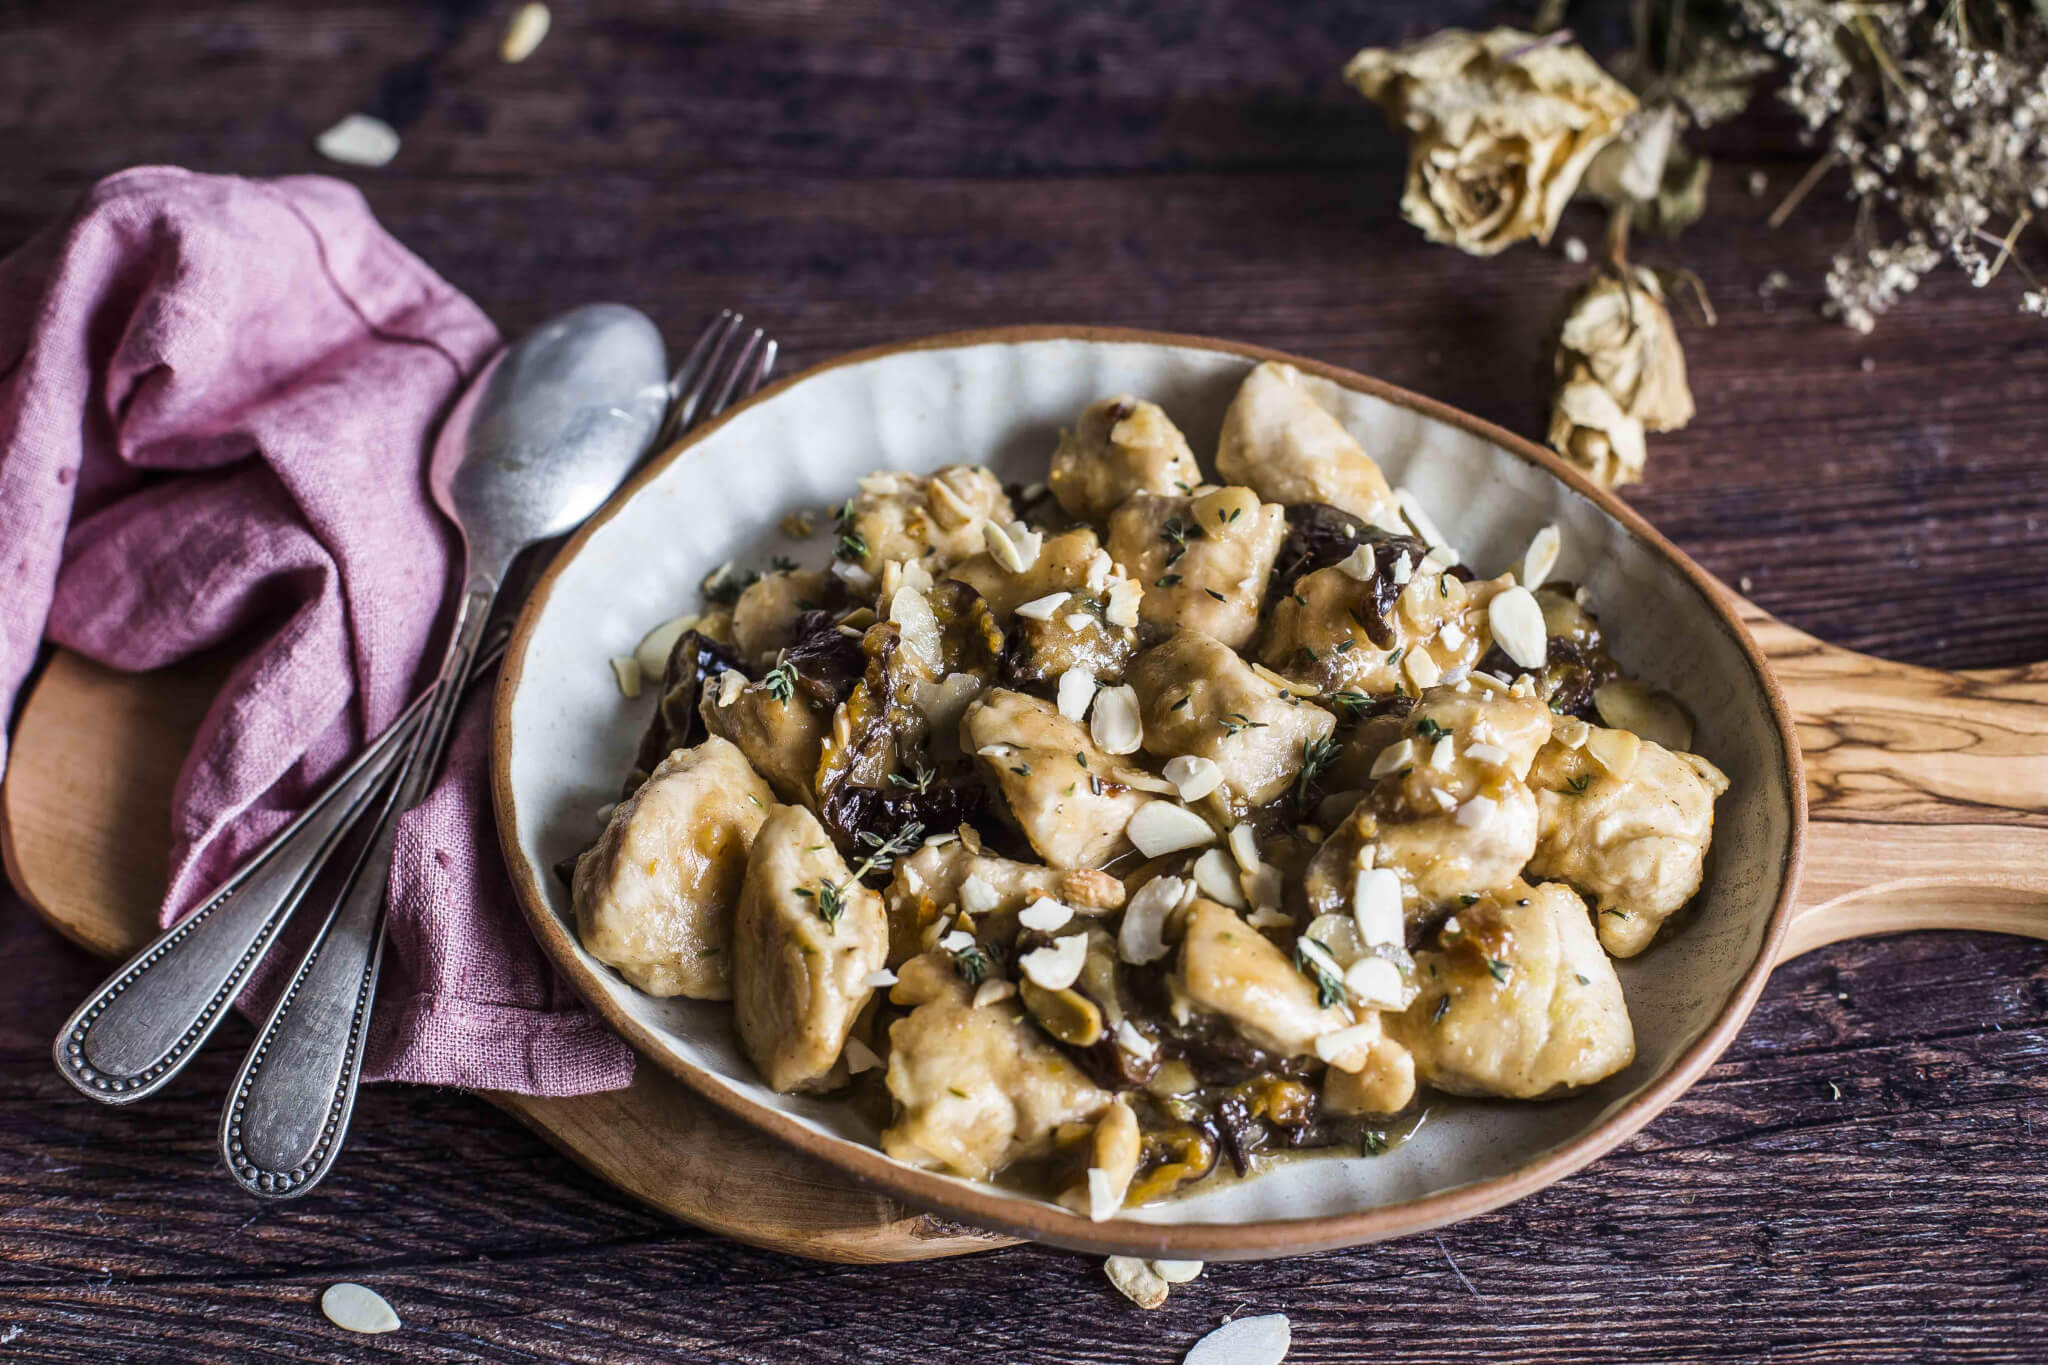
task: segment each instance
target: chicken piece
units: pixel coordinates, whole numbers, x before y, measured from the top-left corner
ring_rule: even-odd
[[[1307,574],[1274,603],[1256,654],[1264,664],[1289,676],[1313,681],[1325,694],[1347,693],[1360,698],[1380,698],[1401,693],[1415,696],[1444,677],[1462,678],[1493,645],[1486,609],[1492,598],[1513,583],[1508,574],[1494,580],[1465,582],[1446,569],[1412,559],[1403,548],[1375,554],[1374,576],[1362,582],[1345,566],[1330,566]]]
[[[1018,1159],[1046,1152],[1060,1124],[1095,1121],[1112,1099],[1027,1020],[1015,996],[980,1007],[970,1004],[974,990],[954,971],[950,954],[934,951],[905,963],[890,998],[896,1004],[916,1007],[890,1027],[886,1084],[897,1105],[897,1119],[880,1137],[885,1153],[915,1166],[943,1169],[968,1178],[987,1179]]]
[[[729,938],[750,850],[774,797],[733,743],[713,737],[696,746],[669,754],[633,794],[617,805],[597,843],[578,859],[572,883],[573,906],[582,944],[596,958],[614,967],[627,982],[650,995],[723,1000],[731,997]]]
[[[999,624],[1009,628],[1016,607],[1062,590],[1084,594],[1105,592],[1112,577],[1110,559],[1102,549],[1095,531],[1084,527],[1045,537],[1036,557],[1022,572],[1013,572],[998,563],[985,549],[952,565],[945,575],[970,585],[985,599]]]
[[[1136,494],[1115,510],[1110,519],[1108,548],[1113,560],[1143,585],[1140,621],[1153,636],[1179,629],[1199,630],[1236,649],[1245,646],[1257,630],[1262,599],[1286,529],[1283,507],[1260,500],[1248,487],[1214,489],[1197,497]]]
[[[1303,881],[1308,904],[1315,915],[1349,910],[1360,870],[1389,867],[1401,878],[1405,910],[1411,929],[1462,897],[1505,885],[1520,875],[1537,846],[1536,800],[1521,778],[1550,732],[1551,712],[1532,696],[1493,691],[1468,682],[1430,690],[1400,723],[1399,738],[1373,760],[1381,773],[1359,804],[1317,852]]]
[[[1598,1082],[1628,1066],[1634,1055],[1632,1027],[1616,972],[1597,941],[1584,903],[1567,886],[1518,883],[1462,909],[1444,925],[1439,948],[1417,952],[1418,978],[1426,985],[1404,1014],[1388,1017],[1392,1036],[1411,1050],[1419,1079],[1443,1091],[1466,1095],[1533,1099]]]
[[[1334,506],[1390,531],[1405,531],[1394,496],[1380,468],[1338,420],[1311,397],[1298,369],[1280,362],[1265,362],[1255,367],[1245,378],[1225,415],[1217,453],[1217,468],[1223,478],[1252,487],[1263,499],[1283,504],[1320,503]]]
[[[1341,1004],[1324,1007],[1318,1002],[1318,988],[1276,945],[1221,904],[1198,897],[1189,908],[1179,958],[1180,989],[1197,1008],[1225,1016],[1250,1043],[1285,1057],[1313,1054],[1315,1038],[1352,1024],[1351,1010]]]
[[[1083,410],[1075,430],[1062,433],[1051,462],[1047,484],[1064,511],[1079,520],[1099,524],[1134,493],[1184,493],[1203,480],[1185,436],[1156,404],[1126,396],[1101,399]]]
[[[930,948],[926,938],[948,914],[961,911],[975,920],[984,940],[1007,944],[1015,938],[1015,914],[1034,900],[1048,896],[1085,914],[1103,913],[1120,907],[1126,899],[1123,884],[1111,874],[1094,868],[1064,870],[1024,863],[971,849],[956,839],[938,846],[925,846],[899,862],[885,894],[890,928],[890,965],[895,966]]]
[[[1613,731],[1562,720],[1559,735],[1538,754],[1530,776],[1538,809],[1539,841],[1530,865],[1531,874],[1565,881],[1593,899],[1601,943],[1615,956],[1631,957],[1647,947],[1665,922],[1698,892],[1713,831],[1714,802],[1728,787],[1728,778],[1706,759]],[[1619,777],[1595,755],[1635,750],[1635,759],[1625,775]],[[1567,731],[1580,747],[1564,742]]]
[[[1325,1112],[1336,1116],[1389,1115],[1406,1108],[1414,1097],[1416,1085],[1415,1061],[1408,1050],[1390,1037],[1384,1035],[1367,1045],[1364,1065],[1354,1072],[1331,1066],[1325,1075],[1321,1101]]]
[[[985,467],[952,465],[925,477],[899,472],[880,472],[862,478],[859,492],[846,507],[839,554],[879,581],[883,565],[890,560],[918,560],[934,573],[983,550],[983,522],[991,520],[1006,524],[1015,515],[997,477]]]
[[[880,895],[858,884],[817,818],[800,806],[780,805],[770,812],[754,838],[732,931],[732,991],[735,1023],[744,1047],[770,1087],[782,1093],[828,1089],[845,1079],[838,1062],[843,1045],[872,990],[864,980],[884,965],[889,933]]]
[[[1083,728],[1060,714],[1052,704],[1008,689],[993,689],[970,706],[962,722],[962,748],[978,755],[1001,795],[1008,814],[1043,860],[1054,868],[1098,868],[1129,846],[1124,832],[1132,816],[1150,798],[1111,778],[1120,761],[1103,752]]]
[[[786,697],[776,695],[779,689],[766,679],[741,685],[738,674],[729,674],[707,683],[698,708],[709,733],[733,742],[784,803],[815,805],[814,786],[824,740],[831,726],[831,712],[805,689],[792,690]]]
[[[801,613],[823,604],[827,590],[828,574],[814,570],[771,571],[746,588],[740,595],[732,611],[732,636],[747,666],[764,670],[777,661],[777,655],[794,641],[797,621]]]
[[[1280,798],[1294,782],[1311,747],[1320,747],[1335,729],[1335,717],[1259,675],[1232,649],[1205,634],[1185,629],[1137,656],[1126,676],[1140,699],[1145,751],[1163,759],[1184,755],[1210,759],[1221,768],[1224,800],[1237,815]]]

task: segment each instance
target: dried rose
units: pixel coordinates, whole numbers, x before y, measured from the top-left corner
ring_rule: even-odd
[[[1637,107],[1635,97],[1576,46],[1502,27],[1480,35],[1450,28],[1399,50],[1366,49],[1346,65],[1347,80],[1410,134],[1410,158],[1401,211],[1429,237],[1477,255],[1491,255],[1526,237],[1546,242],[1587,165]]]
[[[1554,398],[1549,443],[1597,482],[1612,488],[1640,480],[1646,455],[1643,425],[1624,411],[1609,392],[1591,378],[1581,375],[1561,384]]]
[[[1687,381],[1685,359],[1656,276],[1640,266],[1599,268],[1571,301],[1558,333],[1554,370],[1558,383],[1550,431],[1550,443],[1603,483],[1614,486],[1639,480],[1644,462],[1644,431],[1671,431],[1687,425],[1695,411]]]

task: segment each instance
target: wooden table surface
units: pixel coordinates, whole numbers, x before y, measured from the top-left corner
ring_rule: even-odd
[[[9,903],[0,924],[0,1357],[11,1360],[1172,1361],[1227,1313],[1286,1311],[1300,1360],[2042,1360],[2048,1345],[2048,946],[1953,932],[1838,945],[1779,971],[1738,1043],[1702,1083],[1614,1156],[1525,1202],[1431,1237],[1266,1265],[1220,1266],[1149,1316],[1112,1295],[1093,1260],[1032,1248],[904,1269],[812,1265],[709,1238],[629,1203],[474,1097],[387,1086],[365,1093],[344,1167],[303,1202],[257,1206],[213,1169],[213,1120],[239,1046],[215,1046],[164,1099],[114,1113],[72,1097],[46,1060],[54,1028],[104,970]],[[0,252],[19,244],[101,174],[146,161],[263,175],[341,171],[313,155],[312,135],[352,109],[384,114],[406,137],[391,167],[348,174],[390,228],[513,331],[595,297],[637,302],[680,341],[717,307],[735,304],[772,328],[795,367],[883,340],[988,323],[1085,320],[1233,336],[1327,358],[1541,435],[1543,332],[1578,268],[1535,246],[1481,262],[1425,245],[1396,215],[1401,149],[1336,73],[1354,47],[1516,15],[1481,4],[935,0],[558,3],[547,43],[517,68],[494,57],[508,3],[20,0],[0,10]],[[1712,136],[1714,215],[1677,245],[1638,252],[1700,272],[1721,321],[1684,331],[1701,415],[1687,432],[1658,439],[1637,505],[1701,562],[1786,619],[1837,642],[1934,666],[1980,666],[2048,659],[2048,329],[2015,313],[2016,291],[1937,276],[1867,339],[1816,317],[1820,275],[1852,220],[1829,183],[1779,232],[1762,220],[1811,161],[1788,118],[1767,109]],[[398,1335],[348,1339],[318,1315],[319,1288],[347,1277],[377,1285],[406,1319]],[[1581,208],[1565,230],[1594,242],[1599,219]]]

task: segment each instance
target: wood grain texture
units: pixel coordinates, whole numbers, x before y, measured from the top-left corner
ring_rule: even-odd
[[[927,1267],[829,1267],[738,1247],[645,1211],[474,1097],[376,1086],[364,1092],[350,1165],[299,1205],[260,1209],[202,1171],[240,1026],[157,1106],[113,1115],[72,1096],[47,1065],[48,1038],[102,965],[7,906],[0,941],[13,989],[0,998],[0,1354],[19,1360],[1170,1361],[1231,1310],[1289,1312],[1299,1360],[2035,1361],[2048,1328],[2048,947],[2016,938],[1944,932],[1833,945],[1780,970],[1740,1042],[1692,1092],[1613,1156],[1535,1198],[1433,1237],[1266,1266],[1219,1267],[1149,1317],[1113,1298],[1085,1260],[1024,1248]],[[1335,74],[1353,47],[1518,13],[1464,0],[1346,0],[1313,6],[1058,0],[554,0],[555,31],[530,62],[507,69],[491,56],[506,4],[380,0],[19,0],[0,16],[0,251],[19,244],[101,173],[147,160],[266,175],[320,171],[311,136],[353,108],[393,117],[407,145],[384,172],[351,173],[385,223],[513,331],[592,297],[640,302],[679,340],[728,303],[771,325],[796,367],[858,345],[984,323],[1083,320],[1230,335],[1323,357],[1540,434],[1542,331],[1578,268],[1535,247],[1476,263],[1425,245],[1392,215],[1401,151]],[[1684,331],[1701,418],[1653,445],[1650,483],[1631,499],[1693,556],[1779,617],[1837,644],[1939,668],[1993,668],[2048,660],[2047,331],[2014,315],[2011,296],[1937,275],[1869,339],[1814,317],[1819,277],[1852,221],[1828,184],[1777,234],[1761,220],[1812,159],[1786,118],[1768,111],[1712,134],[1714,216],[1676,245],[1637,252],[1701,272],[1722,324]],[[317,1290],[344,1276],[375,1283],[408,1319],[395,1337],[348,1341],[316,1315]],[[1574,209],[1564,231],[1593,241],[1598,218]]]

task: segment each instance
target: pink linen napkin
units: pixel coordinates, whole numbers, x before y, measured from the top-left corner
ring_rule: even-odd
[[[44,637],[120,670],[149,670],[219,647],[241,656],[200,730],[179,778],[166,924],[297,811],[347,757],[392,720],[437,664],[453,534],[427,499],[424,454],[444,412],[498,345],[496,330],[475,305],[382,231],[353,187],[319,176],[261,182],[151,166],[98,183],[74,212],[0,264],[0,716],[10,711]],[[391,879],[389,944],[365,1076],[560,1096],[616,1088],[631,1080],[632,1052],[587,1012],[546,962],[521,920],[501,864],[487,790],[486,689],[464,707],[441,782],[401,825]],[[273,951],[266,976],[272,979],[304,950],[309,922]],[[264,1009],[272,997],[261,979],[242,1003]]]

